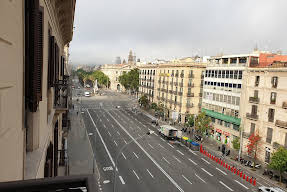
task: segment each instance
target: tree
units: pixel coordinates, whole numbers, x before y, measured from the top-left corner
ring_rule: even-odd
[[[279,171],[280,175],[280,183],[282,180],[282,173],[287,170],[287,150],[285,148],[281,147],[276,151],[276,152],[272,154],[271,159],[271,163],[270,161],[269,167],[275,170]]]
[[[156,112],[158,109],[158,107],[156,103],[151,103],[151,109],[154,109]]]
[[[195,122],[195,128],[199,133],[199,135],[200,133],[202,137],[204,135],[202,134],[209,132],[207,131],[211,129],[210,122],[211,124],[211,120],[210,117],[206,116],[205,112],[202,112],[196,117]]]
[[[139,71],[136,67],[136,69],[133,69],[127,73],[124,72],[120,77],[119,75],[119,82],[124,86],[126,90],[137,91],[138,91],[139,83]]]
[[[146,94],[142,96],[141,96],[139,100],[140,105],[145,107],[146,109],[149,103],[148,99]]]
[[[238,137],[237,136],[234,140],[233,138],[232,145],[233,143],[233,148],[237,150],[241,149],[240,148],[240,141]]]
[[[195,118],[193,114],[190,115],[190,113],[187,118],[188,121],[184,124],[188,127],[194,127],[194,122]]]
[[[250,156],[253,157],[254,161],[254,165],[255,167],[256,157],[257,159],[257,154],[260,148],[260,142],[261,138],[258,134],[257,132],[256,136],[254,132],[253,134],[250,135],[248,139],[248,143],[246,147],[247,147],[248,150],[247,151]]]

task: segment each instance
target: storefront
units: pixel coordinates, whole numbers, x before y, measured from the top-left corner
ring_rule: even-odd
[[[222,143],[227,144],[228,147],[230,144],[231,139],[230,138],[230,133],[225,131],[221,131],[223,130],[217,128],[215,134],[215,138],[216,140],[221,142]]]

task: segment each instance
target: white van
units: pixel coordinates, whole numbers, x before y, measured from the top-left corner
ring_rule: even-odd
[[[84,93],[85,97],[90,97],[90,92],[86,92]]]

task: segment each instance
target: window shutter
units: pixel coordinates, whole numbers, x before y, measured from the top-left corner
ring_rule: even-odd
[[[59,48],[56,42],[55,45],[55,68],[54,72],[55,70],[54,78],[54,82],[57,83],[59,79]]]
[[[42,99],[42,78],[43,56],[43,9],[40,9],[39,4],[39,0],[32,0],[30,1],[25,1],[25,35],[26,33],[25,40],[25,91],[26,103],[31,112],[36,112],[39,103]]]
[[[49,88],[55,86],[53,85],[54,79],[54,73],[55,57],[55,40],[54,36],[49,36],[49,55],[48,66],[49,64],[48,69],[48,86]]]

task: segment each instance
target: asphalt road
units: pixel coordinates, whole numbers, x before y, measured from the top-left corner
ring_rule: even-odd
[[[214,192],[231,191],[255,191],[255,188],[250,184],[224,169],[198,152],[191,151],[186,147],[182,145],[169,142],[160,137],[157,133],[156,128],[152,126],[148,117],[143,114],[132,112],[131,108],[135,105],[135,101],[125,96],[118,93],[108,91],[102,96],[95,96],[87,98],[82,98],[82,102],[78,104],[82,103],[82,110],[85,112],[81,114],[88,132],[93,149],[100,178],[102,191],[111,192],[114,186],[113,176],[114,172],[113,168],[117,163],[117,168],[115,188],[117,192],[133,192],[162,191],[166,192],[189,191],[210,191]],[[147,135],[148,130],[152,130],[156,132],[151,135]],[[120,109],[115,107],[120,105]],[[120,151],[124,145],[124,150]]]

